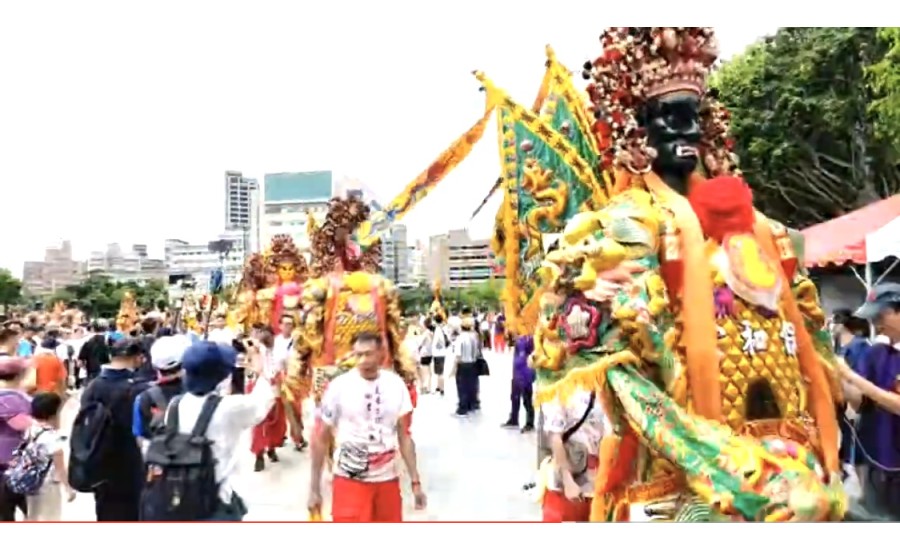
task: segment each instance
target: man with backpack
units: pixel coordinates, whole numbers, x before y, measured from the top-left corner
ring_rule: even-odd
[[[191,345],[182,356],[185,393],[174,398],[167,408],[164,432],[152,438],[146,457],[148,477],[141,498],[141,521],[240,521],[248,511],[234,484],[243,451],[242,434],[265,418],[276,400],[269,369],[263,368],[259,341],[246,346],[250,368],[259,377],[250,394],[221,396],[221,390],[229,385],[229,378],[235,367],[237,354],[233,347],[208,341],[201,341]]]
[[[79,363],[84,367],[86,374],[86,382],[83,382],[80,378],[76,379],[76,387],[80,388],[82,384],[86,384],[93,380],[100,374],[102,366],[110,363],[110,349],[107,340],[106,333],[108,325],[106,320],[100,319],[94,321],[91,326],[91,335],[80,348],[78,356]]]
[[[134,415],[132,431],[142,445],[164,428],[164,417],[168,404],[177,396],[184,392],[182,362],[183,354],[191,345],[190,339],[184,335],[163,336],[154,342],[150,350],[152,364],[158,375],[156,382],[136,397],[134,408]]]
[[[69,484],[78,492],[94,492],[97,521],[138,521],[140,492],[144,476],[142,454],[132,430],[134,398],[146,388],[133,380],[134,371],[143,361],[143,350],[139,341],[124,337],[111,348],[111,361],[88,386],[82,397],[81,407],[72,427],[69,463]]]

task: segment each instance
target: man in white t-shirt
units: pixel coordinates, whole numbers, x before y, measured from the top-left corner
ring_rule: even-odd
[[[311,513],[320,513],[322,472],[329,443],[334,440],[332,506],[332,517],[335,522],[402,522],[402,500],[399,480],[402,457],[410,477],[417,510],[425,507],[426,498],[422,490],[416,463],[415,447],[407,428],[413,408],[407,384],[394,371],[381,368],[384,350],[380,334],[361,333],[355,336],[353,351],[358,360],[355,368],[331,381],[324,394],[320,410],[323,428],[315,437],[312,447],[312,465],[309,507]]]
[[[573,393],[565,404],[554,401],[541,406],[544,417],[543,428],[548,439],[552,457],[553,474],[543,500],[542,507],[544,522],[589,522],[594,483],[598,466],[600,441],[608,429],[608,421],[596,396],[588,390],[580,390]]]

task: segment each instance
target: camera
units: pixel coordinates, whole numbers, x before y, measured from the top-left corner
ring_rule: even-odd
[[[242,354],[247,354],[247,348],[253,346],[253,342],[249,339],[242,340],[239,338],[234,338],[231,343],[233,348],[237,353]]]

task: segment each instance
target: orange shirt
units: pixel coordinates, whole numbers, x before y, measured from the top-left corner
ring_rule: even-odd
[[[47,353],[39,353],[33,358],[36,375],[36,392],[58,392],[60,387],[65,388],[67,376],[67,372],[63,363],[55,354]]]

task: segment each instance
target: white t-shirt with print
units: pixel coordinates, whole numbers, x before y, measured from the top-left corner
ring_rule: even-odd
[[[442,326],[436,326],[431,341],[432,342],[431,353],[432,357],[445,357],[450,350],[448,350],[450,342],[449,336],[446,332],[446,327]]]
[[[575,425],[584,415],[590,402],[591,392],[586,390],[580,390],[573,393],[563,407],[557,399],[541,406],[544,417],[544,430],[550,434],[562,434]],[[589,455],[597,456],[599,452],[600,442],[603,436],[610,431],[609,422],[600,403],[599,398],[595,398],[592,409],[583,423],[576,432],[567,441],[584,445],[588,450]],[[588,494],[593,492],[596,468],[587,471],[581,484],[582,490]],[[554,487],[561,487],[559,480],[554,480]]]
[[[391,370],[381,370],[379,376],[373,380],[364,379],[356,368],[337,377],[329,383],[323,397],[320,413],[323,422],[333,428],[335,433],[335,475],[347,476],[338,466],[342,444],[366,449],[369,457],[369,469],[357,479],[368,482],[388,481],[399,477],[400,456],[397,424],[400,419],[413,411],[409,390],[401,377]]]
[[[65,445],[64,439],[56,429],[45,426],[36,423],[29,429],[27,437],[37,445],[44,447],[45,451],[51,458],[59,451],[64,449]],[[50,482],[57,483],[60,481],[56,473],[55,468],[52,464],[45,479],[45,484]]]

